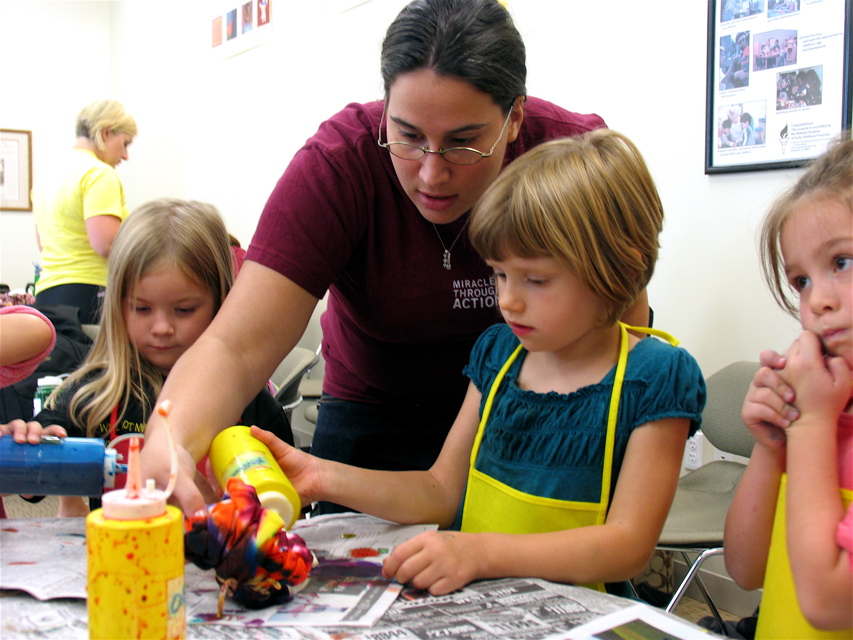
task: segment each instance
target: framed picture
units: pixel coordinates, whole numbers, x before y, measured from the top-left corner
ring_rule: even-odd
[[[823,152],[829,140],[841,131],[851,127],[850,30],[851,0],[708,0],[708,27],[705,174],[787,168],[803,166]]]
[[[31,131],[22,130],[0,129],[0,210],[15,211],[32,211],[31,189],[32,185],[32,136]]]
[[[214,59],[223,60],[264,44],[270,40],[272,28],[272,0],[217,0],[214,6],[221,6],[221,11],[217,12],[212,19],[212,32],[211,49]]]

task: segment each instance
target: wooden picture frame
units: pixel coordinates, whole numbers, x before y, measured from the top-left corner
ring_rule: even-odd
[[[32,187],[32,132],[27,130],[0,129],[0,210],[7,211],[32,211],[31,191]]]

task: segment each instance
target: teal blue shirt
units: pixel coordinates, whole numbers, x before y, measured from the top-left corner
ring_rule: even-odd
[[[522,351],[507,373],[497,393],[476,462],[476,468],[509,486],[529,494],[569,501],[599,502],[609,402],[614,381],[615,367],[598,383],[584,387],[570,394],[540,393],[519,389],[516,381],[527,351]],[[641,340],[629,353],[618,416],[611,488],[615,488],[629,438],[634,429],[650,422],[670,418],[686,418],[691,421],[690,435],[699,428],[706,397],[704,379],[697,363],[688,352],[652,337]],[[519,343],[506,324],[498,324],[487,329],[478,339],[464,372],[482,393],[480,412],[497,373]]]

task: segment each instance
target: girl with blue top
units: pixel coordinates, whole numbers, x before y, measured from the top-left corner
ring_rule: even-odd
[[[597,585],[627,580],[642,570],[656,545],[675,491],[686,438],[698,428],[705,399],[704,379],[694,359],[660,331],[624,326],[618,319],[646,286],[653,272],[663,220],[662,206],[647,167],[634,145],[619,133],[604,129],[539,145],[514,162],[496,180],[473,210],[469,239],[494,271],[499,306],[505,322],[490,328],[478,339],[465,372],[471,381],[463,404],[436,462],[429,470],[396,472],[369,470],[313,457],[260,430],[253,430],[271,449],[305,503],[324,499],[400,523],[438,523],[442,530],[424,533],[397,547],[385,562],[383,575],[441,595],[483,578],[531,576],[559,582]],[[640,338],[650,333],[665,339]]]

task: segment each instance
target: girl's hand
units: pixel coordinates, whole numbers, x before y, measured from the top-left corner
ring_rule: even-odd
[[[427,590],[430,594],[437,596],[447,594],[463,587],[479,577],[478,566],[479,555],[482,551],[482,544],[478,544],[477,534],[448,531],[430,531],[419,534],[405,543],[398,545],[386,559],[383,565],[383,576],[387,579],[395,579],[402,584],[411,583],[415,588]]]
[[[251,435],[259,440],[268,447],[286,476],[298,493],[304,506],[323,498],[320,480],[320,460],[313,456],[287,444],[272,433],[259,428],[253,425],[251,429]]]
[[[42,436],[47,435],[59,437],[63,438],[67,436],[66,430],[62,427],[58,425],[51,425],[47,427],[43,427],[40,423],[33,421],[25,423],[23,420],[17,419],[9,423],[0,425],[0,437],[7,435],[11,435],[16,443],[22,443],[39,444]]]
[[[795,407],[789,404],[794,398],[794,393],[774,369],[764,366],[755,374],[745,398],[741,414],[741,418],[758,444],[772,451],[781,452],[786,447],[786,439],[784,431],[799,415]]]
[[[787,364],[778,374],[795,389],[800,417],[793,426],[798,427],[805,423],[817,423],[829,425],[834,429],[838,418],[849,401],[851,390],[851,371],[842,357],[825,357],[819,338],[813,332],[805,331],[794,341],[788,353]]]
[[[783,354],[779,354],[772,350],[763,350],[759,356],[759,362],[763,367],[767,367],[774,370],[783,369],[786,363],[786,356]],[[793,389],[788,388],[792,393]]]

